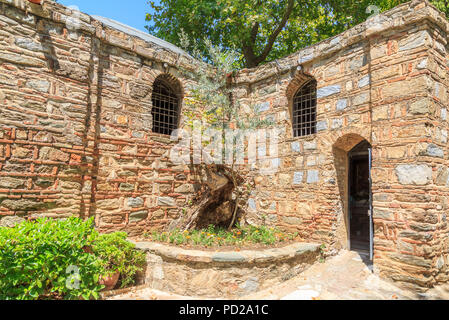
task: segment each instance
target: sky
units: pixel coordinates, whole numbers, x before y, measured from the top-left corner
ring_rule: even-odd
[[[70,6],[73,5],[78,7],[80,11],[91,15],[97,15],[109,18],[123,23],[142,31],[146,31],[144,26],[149,24],[149,22],[145,21],[145,17],[146,13],[150,12],[151,8],[147,0],[59,0],[58,2],[66,6]]]

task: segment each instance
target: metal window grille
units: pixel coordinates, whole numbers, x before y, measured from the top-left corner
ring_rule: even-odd
[[[316,127],[317,111],[317,85],[315,80],[311,80],[298,90],[294,97],[293,102],[293,129],[294,137],[298,137],[310,135],[315,134],[317,131]]]
[[[179,102],[179,98],[172,89],[161,81],[160,80],[156,80],[153,87],[152,102],[153,106],[152,110],[153,122],[153,132],[166,135],[171,135],[173,131],[177,129],[178,123]]]

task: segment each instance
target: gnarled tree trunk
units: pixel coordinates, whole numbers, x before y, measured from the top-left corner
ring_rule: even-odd
[[[235,223],[238,212],[238,204],[240,199],[239,192],[236,190],[243,179],[230,169],[224,166],[214,165],[210,166],[202,165],[196,168],[203,172],[200,176],[206,188],[200,195],[195,202],[184,215],[170,225],[170,230],[177,229],[186,230],[198,228],[205,228],[211,225],[226,228],[232,227]],[[233,200],[233,194],[237,193],[238,196]]]

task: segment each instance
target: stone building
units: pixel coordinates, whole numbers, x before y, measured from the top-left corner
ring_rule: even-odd
[[[282,131],[278,156],[273,160],[280,165],[276,174],[268,176],[250,170],[246,177],[257,182],[246,207],[251,223],[264,223],[299,232],[303,241],[325,243],[330,255],[341,249],[372,250],[375,273],[415,287],[426,288],[448,280],[448,228],[447,224],[449,181],[447,103],[447,43],[449,24],[444,15],[426,1],[414,0],[375,17],[341,34],[282,59],[258,67],[239,71],[233,79],[236,99],[246,106],[246,111],[273,120]],[[49,1],[40,6],[24,0],[0,0],[0,225],[8,225],[23,218],[81,216],[95,216],[99,230],[125,230],[134,236],[153,229],[164,229],[177,217],[196,191],[195,178],[189,167],[171,163],[168,154],[174,144],[166,133],[183,125],[190,82],[179,69],[195,69],[195,62],[188,54],[168,43],[108,19],[86,15]]]

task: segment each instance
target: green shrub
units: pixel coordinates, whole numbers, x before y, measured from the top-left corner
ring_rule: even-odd
[[[116,232],[116,233],[100,235],[93,245],[93,252],[100,260],[103,267],[108,276],[119,271],[120,273],[120,287],[123,288],[134,283],[135,283],[137,273],[143,270],[146,263],[146,256],[144,252],[135,249],[135,245],[127,241],[126,242],[127,234],[123,232]]]
[[[83,221],[77,218],[71,218],[64,220],[40,219],[34,222],[24,222],[14,228],[0,228],[0,300],[73,299],[99,299],[99,292],[105,287],[99,284],[100,277],[108,275],[117,271],[121,271],[121,286],[124,287],[134,283],[135,276],[143,267],[145,260],[145,254],[136,250],[133,244],[127,241],[127,233],[115,233],[107,235],[100,235],[94,228],[93,219]]]
[[[98,284],[99,276],[102,271],[102,267],[97,258],[91,254],[87,253],[85,249],[91,246],[98,235],[92,225],[94,220],[83,221],[73,218],[63,220],[40,219],[35,222],[25,222],[13,228],[0,228],[0,299],[16,299],[23,300],[56,298],[73,299],[82,299],[99,298],[99,292],[103,287]]]

